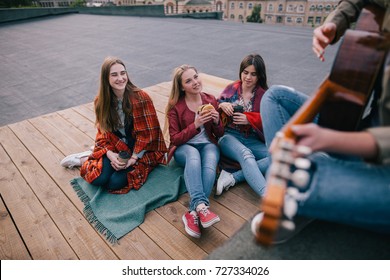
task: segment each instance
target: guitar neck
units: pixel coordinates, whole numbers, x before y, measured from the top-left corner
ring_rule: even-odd
[[[316,93],[306,102],[303,105],[284,126],[281,131],[286,138],[295,140],[295,136],[292,130],[292,125],[303,124],[312,122],[315,117],[319,112],[323,105],[336,90],[339,86],[334,83],[328,79],[325,79],[318,89]]]

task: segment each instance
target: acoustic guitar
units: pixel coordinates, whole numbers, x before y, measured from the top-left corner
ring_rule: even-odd
[[[369,5],[363,9],[356,24],[355,29],[346,31],[332,66],[331,72],[309,99],[293,116],[277,135],[277,144],[272,154],[272,161],[267,180],[266,192],[261,201],[260,208],[263,216],[261,220],[253,219],[252,224],[252,229],[259,244],[270,246],[281,227],[294,229],[293,219],[297,209],[297,204],[293,202],[287,193],[293,193],[297,196],[297,189],[307,183],[309,175],[300,169],[300,165],[304,169],[310,168],[308,164],[295,158],[295,136],[291,129],[292,125],[312,122],[315,117],[319,116],[318,125],[342,131],[352,131],[357,129],[362,118],[365,107],[373,91],[374,86],[386,55],[386,50],[378,48],[390,42],[380,31],[384,16],[384,10],[375,5]],[[311,151],[302,151],[304,155]]]

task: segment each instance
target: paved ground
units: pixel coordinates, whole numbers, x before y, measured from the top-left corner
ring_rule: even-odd
[[[308,93],[312,92],[321,81],[329,70],[336,47],[329,51],[329,60],[325,63],[318,62],[311,50],[312,29],[280,27],[257,24],[243,24],[212,20],[148,18],[113,16],[83,15],[73,14],[64,16],[48,17],[40,19],[0,25],[0,112],[0,126],[58,110],[90,102],[96,94],[100,68],[103,58],[109,55],[117,56],[125,61],[131,78],[136,85],[143,87],[170,80],[172,71],[175,67],[185,63],[195,65],[199,71],[229,79],[237,79],[239,64],[244,56],[255,51],[262,55],[267,65],[269,84],[286,84]]]
[[[173,68],[185,63],[194,65],[202,72],[230,79],[237,79],[239,63],[243,57],[249,53],[256,52],[262,55],[267,63],[269,84],[283,84],[294,87],[308,94],[312,93],[329,71],[337,48],[332,48],[327,51],[328,60],[324,63],[319,62],[312,53],[311,46],[312,30],[307,28],[296,28],[245,23],[247,24],[208,20],[124,17],[88,15],[78,15],[74,14],[0,25],[0,126],[8,124],[92,101],[97,89],[100,66],[105,56],[112,55],[122,58],[127,65],[130,76],[133,82],[140,87],[144,87],[170,80]],[[208,257],[212,259],[375,259],[390,258],[389,238],[350,228],[316,221],[289,243],[267,251],[254,245],[248,224],[224,246]]]

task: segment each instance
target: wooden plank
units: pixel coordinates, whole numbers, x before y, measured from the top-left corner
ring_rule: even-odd
[[[253,205],[257,207],[259,206],[260,202],[260,198],[246,182],[242,182],[229,189],[229,191],[230,191]],[[221,194],[224,195],[224,192]]]
[[[9,140],[12,133],[8,128],[0,128],[0,141],[2,145],[0,149],[1,166],[1,178],[0,191],[6,205],[11,213],[17,227],[33,259],[49,260],[50,259],[77,259],[77,257],[52,219],[50,215],[44,208],[41,203],[11,160],[3,148],[4,146],[9,154],[19,153],[22,159],[19,163],[19,167],[23,165],[31,173],[37,172],[30,154],[24,148],[13,136],[13,142],[10,148],[6,142],[7,138]]]
[[[202,230],[202,238],[198,239],[187,236],[189,238],[197,245],[209,254],[214,250],[220,246],[226,241],[228,240],[227,236],[214,227],[208,229]],[[188,235],[185,231],[183,222],[182,221],[182,216],[188,209],[178,202],[174,202],[156,209],[156,211],[169,222],[177,229],[185,235]]]
[[[0,260],[30,260],[31,257],[26,247],[13,222],[10,214],[6,208],[2,199],[0,197]]]
[[[81,214],[84,205],[70,186],[69,181],[75,177],[80,175],[78,169],[72,170],[62,168],[59,164],[59,160],[63,155],[40,133],[28,126],[23,128],[20,124],[15,124],[12,128],[17,131],[18,137],[27,143],[29,149],[53,178],[65,194],[73,203]],[[151,239],[138,229],[132,232],[120,240],[121,246],[114,246],[112,249],[119,258],[124,259],[169,259],[168,255],[163,252]],[[105,245],[101,244],[99,246],[101,236],[90,226],[94,233],[88,233],[91,244],[87,245],[98,249],[100,247],[105,248]],[[62,137],[62,132],[57,130],[43,129],[49,135],[45,135],[53,140]],[[42,129],[47,118],[44,120],[33,119],[35,124],[39,123]],[[111,244],[104,240],[105,243],[110,246]],[[34,141],[28,140],[30,136]],[[74,134],[70,131],[70,137]],[[92,259],[92,257],[85,259]]]
[[[88,119],[93,123],[95,123],[95,119],[96,119],[94,110],[92,109],[91,111],[91,106],[93,108],[93,102],[85,104],[75,107],[71,108],[81,115]]]
[[[204,259],[208,254],[205,252],[190,239],[178,230],[155,211],[152,211],[147,214],[144,222],[139,227],[161,247],[171,258],[175,260],[196,259]]]
[[[55,223],[74,251],[80,259],[117,259],[117,257],[85,219],[82,213],[75,208],[72,202],[68,199],[57,185],[36,160],[30,154],[27,149],[21,147],[16,151],[12,150],[12,147],[18,140],[12,133],[6,133],[7,139],[3,139],[2,143],[10,155],[23,176],[41,203]],[[27,124],[18,126],[19,130],[15,129],[18,135],[21,139],[33,135],[31,125]],[[46,142],[42,141],[36,142],[30,139],[29,146],[35,148],[40,147]],[[40,149],[40,153],[44,156],[45,149]],[[30,164],[22,164],[27,161]]]
[[[246,220],[250,220],[253,216],[253,215],[259,211],[258,207],[232,192],[228,191],[217,197],[215,197],[212,199],[223,205],[241,217]]]
[[[94,124],[91,120],[80,114],[75,110],[73,109],[69,109],[57,112],[59,115],[70,123],[76,128],[88,136],[92,139],[95,139],[97,131],[97,130],[94,125]]]
[[[229,84],[233,82],[233,81],[204,73],[200,73],[200,76],[202,80],[204,87],[205,92],[207,92],[214,95],[214,96],[218,97],[225,87]]]
[[[37,118],[31,119],[30,121],[51,143],[55,143],[56,147],[62,151],[63,151],[65,155],[76,153],[81,151],[88,150],[94,142],[93,138],[91,138],[78,129],[62,117],[55,113],[47,115]]]
[[[171,258],[155,241],[139,228],[135,228],[134,230],[129,233],[119,240],[119,246],[115,246],[114,248],[120,258],[124,260],[170,260]]]

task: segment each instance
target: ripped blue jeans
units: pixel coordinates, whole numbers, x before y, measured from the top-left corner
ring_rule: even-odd
[[[202,203],[206,205],[210,205],[208,197],[210,196],[213,186],[215,182],[217,165],[220,157],[220,152],[217,145],[210,143],[206,143],[204,144],[185,144],[178,146],[174,154],[175,161],[180,165],[184,167],[184,178],[187,190],[190,196],[190,201],[189,210],[191,211],[195,210],[198,205]]]
[[[220,138],[218,143],[222,154],[227,157],[240,163],[242,172],[246,181],[255,192],[260,196],[262,196],[264,192],[266,183],[264,176],[259,169],[257,161],[268,156],[268,150],[266,146],[257,136],[253,135],[246,137],[239,132],[235,130],[227,128],[223,137]]]

